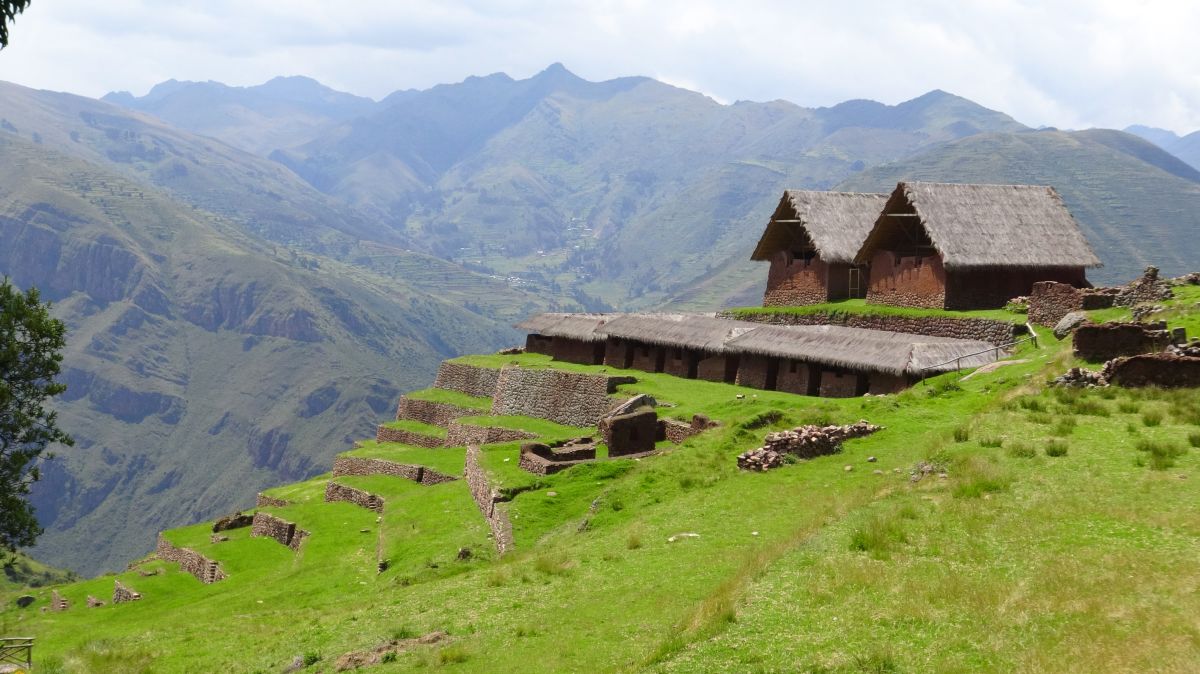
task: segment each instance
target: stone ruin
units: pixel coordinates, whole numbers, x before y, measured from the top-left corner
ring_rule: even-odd
[[[233,514],[217,519],[212,526],[212,531],[214,534],[227,530],[251,526],[253,521],[253,514],[245,514],[239,511]]]
[[[141,594],[124,585],[116,579],[112,599],[113,604],[122,603],[139,600],[143,597]]]
[[[1109,384],[1103,370],[1091,370],[1079,367],[1073,367],[1063,374],[1051,381],[1052,386],[1083,388],[1105,387]]]
[[[1152,266],[1146,268],[1141,277],[1123,286],[1094,288],[1076,288],[1068,284],[1050,281],[1034,283],[1031,295],[1027,299],[1029,321],[1040,325],[1052,326],[1071,312],[1106,308],[1114,306],[1126,306],[1163,301],[1172,297],[1171,282],[1160,280],[1158,268]]]
[[[70,602],[56,590],[52,590],[49,608],[50,611],[67,611],[70,607]]]
[[[532,442],[521,444],[518,467],[528,472],[539,475],[547,475],[557,473],[579,464],[596,461],[596,443],[592,437],[580,437],[554,445]]]
[[[867,436],[881,430],[882,426],[872,425],[863,419],[853,424],[821,426],[813,425],[802,426],[789,430],[770,433],[766,436],[764,446],[744,452],[737,457],[738,467],[743,470],[765,471],[782,466],[785,462],[785,456],[789,455],[804,459],[841,452],[843,442],[850,439]]]
[[[657,413],[651,405],[644,405],[627,412],[607,416],[598,423],[598,429],[608,448],[609,457],[628,456],[650,453],[654,450],[659,428]]]
[[[1081,325],[1075,329],[1073,341],[1074,354],[1078,357],[1093,361],[1105,361],[1121,356],[1127,356],[1161,351],[1170,345],[1172,338],[1165,323],[1144,324],[1140,323],[1113,323],[1087,324]]]
[[[86,604],[88,608],[96,608],[104,606],[104,602],[95,597],[91,595],[87,595],[86,600]]]

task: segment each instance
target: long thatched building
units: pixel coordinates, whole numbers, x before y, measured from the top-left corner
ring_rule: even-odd
[[[868,278],[866,265],[855,263],[855,257],[878,217],[888,196],[883,194],[786,190],[752,254],[753,261],[771,261],[763,306],[778,306],[816,304],[835,300],[864,297]]]
[[[1057,192],[1049,186],[956,184],[901,181],[889,197],[854,260],[871,266],[866,298],[869,303],[961,310],[1000,307],[1015,296],[1028,295],[1035,281],[1055,281],[1079,287],[1088,287],[1085,270],[1101,264]]]

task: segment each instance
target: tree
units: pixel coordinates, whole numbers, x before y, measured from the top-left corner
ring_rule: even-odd
[[[5,278],[0,283],[0,547],[11,552],[17,548],[33,545],[41,531],[27,498],[31,484],[41,478],[37,461],[51,442],[73,445],[73,439],[57,427],[57,413],[46,408],[49,399],[66,391],[66,386],[54,380],[59,373],[65,341],[65,325],[50,315],[48,305],[41,302],[36,287],[23,293]],[[53,458],[48,452],[44,458]]]
[[[0,50],[8,45],[8,25],[14,23],[16,15],[22,13],[29,5],[32,0],[0,0]]]

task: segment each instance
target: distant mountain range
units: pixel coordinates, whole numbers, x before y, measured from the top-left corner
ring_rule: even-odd
[[[1193,167],[1200,170],[1200,131],[1196,131],[1181,137],[1169,130],[1139,125],[1133,125],[1125,129],[1126,132],[1139,136],[1157,145],[1168,152],[1178,157]]]
[[[49,469],[36,497],[47,532],[35,555],[85,572],[114,568],[148,548],[153,530],[245,505],[261,485],[312,475],[353,437],[368,435],[401,390],[426,384],[440,358],[494,348],[520,339],[510,324],[536,310],[670,307],[707,310],[759,301],[766,270],[747,259],[784,188],[886,190],[902,179],[1053,184],[1061,191],[1106,265],[1092,276],[1101,281],[1125,280],[1153,262],[1170,275],[1189,271],[1200,257],[1200,175],[1183,139],[1112,131],[1038,131],[958,96],[937,90],[895,106],[860,99],[821,109],[780,102],[727,104],[641,76],[590,83],[557,64],[524,81],[496,74],[370,101],[300,77],[277,78],[254,88],[168,80],[141,97],[113,92],[100,101],[0,83],[0,237],[15,244],[0,250],[0,273],[42,287],[71,325],[63,419],[82,442]]]

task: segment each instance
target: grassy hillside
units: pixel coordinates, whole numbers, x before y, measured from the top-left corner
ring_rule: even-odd
[[[904,671],[1187,671],[1200,656],[1194,618],[1200,603],[1194,588],[1200,550],[1200,401],[1194,391],[1050,390],[1043,382],[1071,365],[1068,346],[1042,331],[1039,349],[1027,344],[1012,364],[967,378],[952,372],[897,395],[850,399],[817,399],[637,372],[622,393],[650,392],[671,417],[705,413],[723,425],[646,459],[602,461],[538,480],[513,469],[518,448],[512,443],[484,447],[484,465],[495,480],[520,488],[509,505],[517,551],[497,560],[462,481],[425,488],[398,478],[356,478],[356,484],[388,499],[382,516],[344,503],[320,503],[324,477],[269,491],[292,505],[264,508],[312,532],[298,553],[239,529],[213,544],[206,524],[168,531],[168,538],[220,561],[230,578],[207,587],[169,565],[153,560],[117,577],[145,595],[140,602],[86,610],[84,597],[111,594],[111,575],[58,588],[77,606],[64,613],[41,613],[47,592],[25,613],[6,603],[0,620],[38,637],[42,671],[197,671],[275,672],[298,660],[303,671],[333,671],[339,655],[396,642],[400,651],[369,671],[432,669],[490,672],[545,671]],[[843,452],[752,475],[735,469],[735,454],[760,444],[766,432],[807,422],[850,422],[861,418],[886,426],[878,434],[849,442]],[[399,459],[460,462],[462,450],[379,445],[355,451]],[[468,357],[466,363],[561,367],[541,355]],[[1188,321],[1195,312],[1196,292],[1188,291],[1171,308]],[[440,630],[447,638],[424,646],[407,639]],[[375,558],[385,549],[392,565],[377,574]],[[549,438],[559,429],[529,425]],[[603,368],[569,365],[569,371],[597,371]]]

